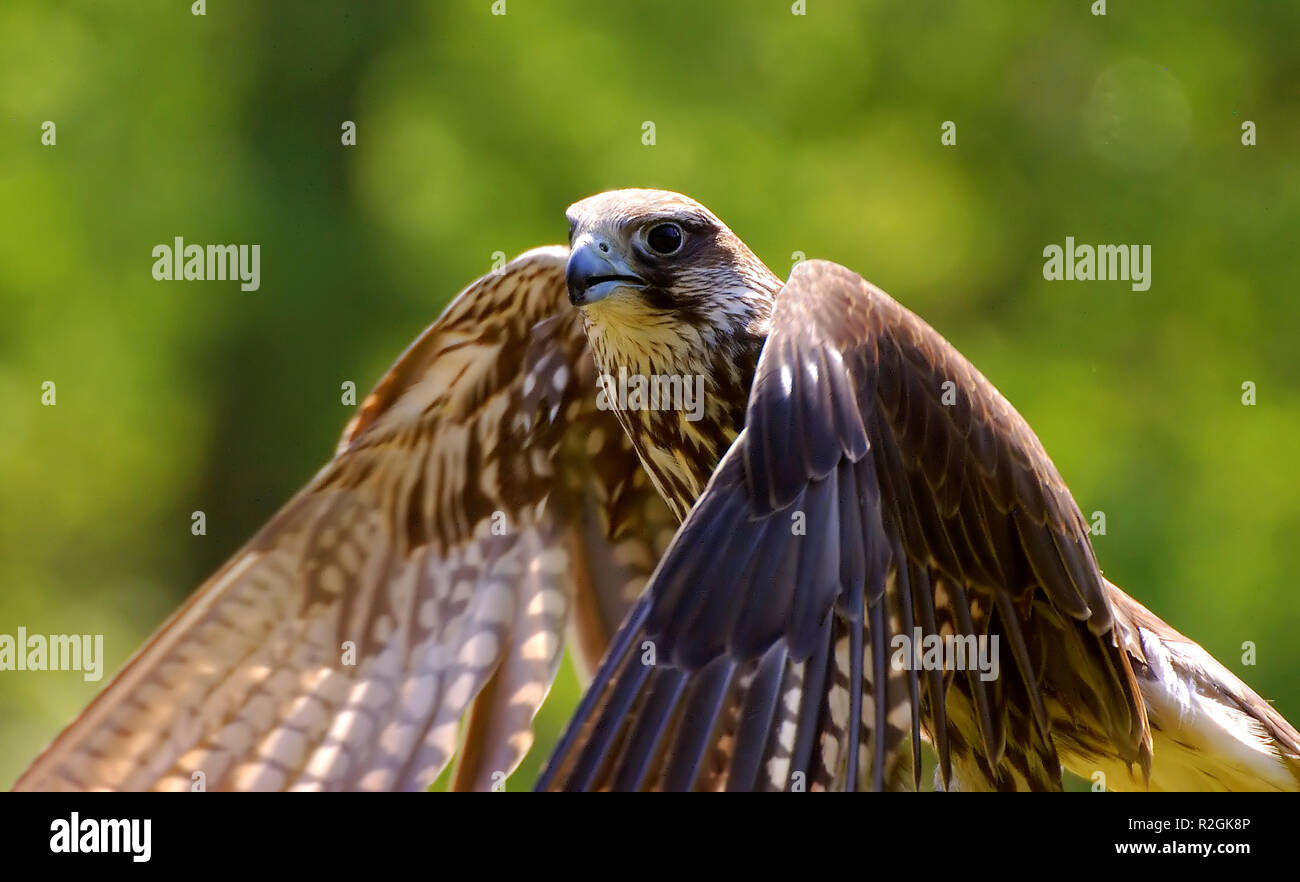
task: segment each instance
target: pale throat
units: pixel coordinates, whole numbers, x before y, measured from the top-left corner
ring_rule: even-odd
[[[693,339],[683,333],[682,324],[671,313],[651,308],[635,290],[622,289],[582,309],[583,323],[599,367],[603,371],[622,364],[637,372],[670,371],[688,362],[692,358]]]

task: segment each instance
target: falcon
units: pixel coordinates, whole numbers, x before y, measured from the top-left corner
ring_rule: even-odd
[[[1111,789],[1298,789],[1300,734],[1221,664],[1102,577],[1082,514],[1032,430],[988,381],[932,328],[855,273],[829,262],[802,261],[783,283],[708,209],[668,191],[624,190],[595,195],[569,208],[570,246],[534,249],[467,287],[404,354],[363,403],[330,462],[158,632],[17,782],[18,789],[255,789],[426,789],[455,757],[454,789],[497,789],[531,746],[531,721],[552,683],[567,639],[591,683],[539,783],[540,789],[841,790],[919,788],[922,740],[933,746],[942,789],[1060,790],[1063,766]],[[893,648],[910,636],[993,647],[996,675]],[[686,407],[677,395],[611,395],[613,378],[637,377],[669,392],[702,382],[702,407]]]

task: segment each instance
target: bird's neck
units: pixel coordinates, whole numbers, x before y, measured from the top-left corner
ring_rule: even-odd
[[[587,313],[587,331],[596,365],[605,385],[597,404],[614,411],[661,495],[678,517],[683,519],[706,484],[718,462],[743,427],[750,386],[768,330],[771,299],[755,298],[751,313],[720,330],[715,324],[685,324],[667,315],[622,315],[618,305]]]

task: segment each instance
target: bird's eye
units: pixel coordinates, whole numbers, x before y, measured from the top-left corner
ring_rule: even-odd
[[[674,223],[661,223],[650,229],[646,236],[646,242],[652,250],[661,255],[669,255],[675,253],[681,248],[683,239],[683,232],[681,227]]]

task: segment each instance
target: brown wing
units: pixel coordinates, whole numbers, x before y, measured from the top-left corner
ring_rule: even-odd
[[[799,265],[780,294],[751,393],[744,430],[719,465],[623,628],[539,784],[545,788],[844,789],[916,786],[921,730],[935,743],[946,787],[954,765],[960,787],[1058,789],[1061,785],[1053,728],[1069,724],[1073,737],[1100,743],[1127,762],[1149,763],[1150,737],[1133,673],[1113,634],[1111,612],[1081,514],[1033,432],[1001,395],[942,337],[883,293],[841,266],[814,260]],[[929,637],[997,638],[998,676],[986,681],[979,670],[934,670],[924,651]]]
[[[653,490],[612,414],[595,409],[596,374],[578,318],[565,301],[565,248],[534,249],[468,287],[407,351],[366,400],[332,461],[169,620],[96,700],[21,777],[17,789],[189,789],[201,777],[207,789],[424,789],[436,778],[456,750],[458,725],[468,709],[473,716],[455,785],[487,789],[513,770],[531,744],[531,720],[550,687],[561,657],[567,623],[574,623],[581,657],[593,664],[650,571],[676,523]]]

